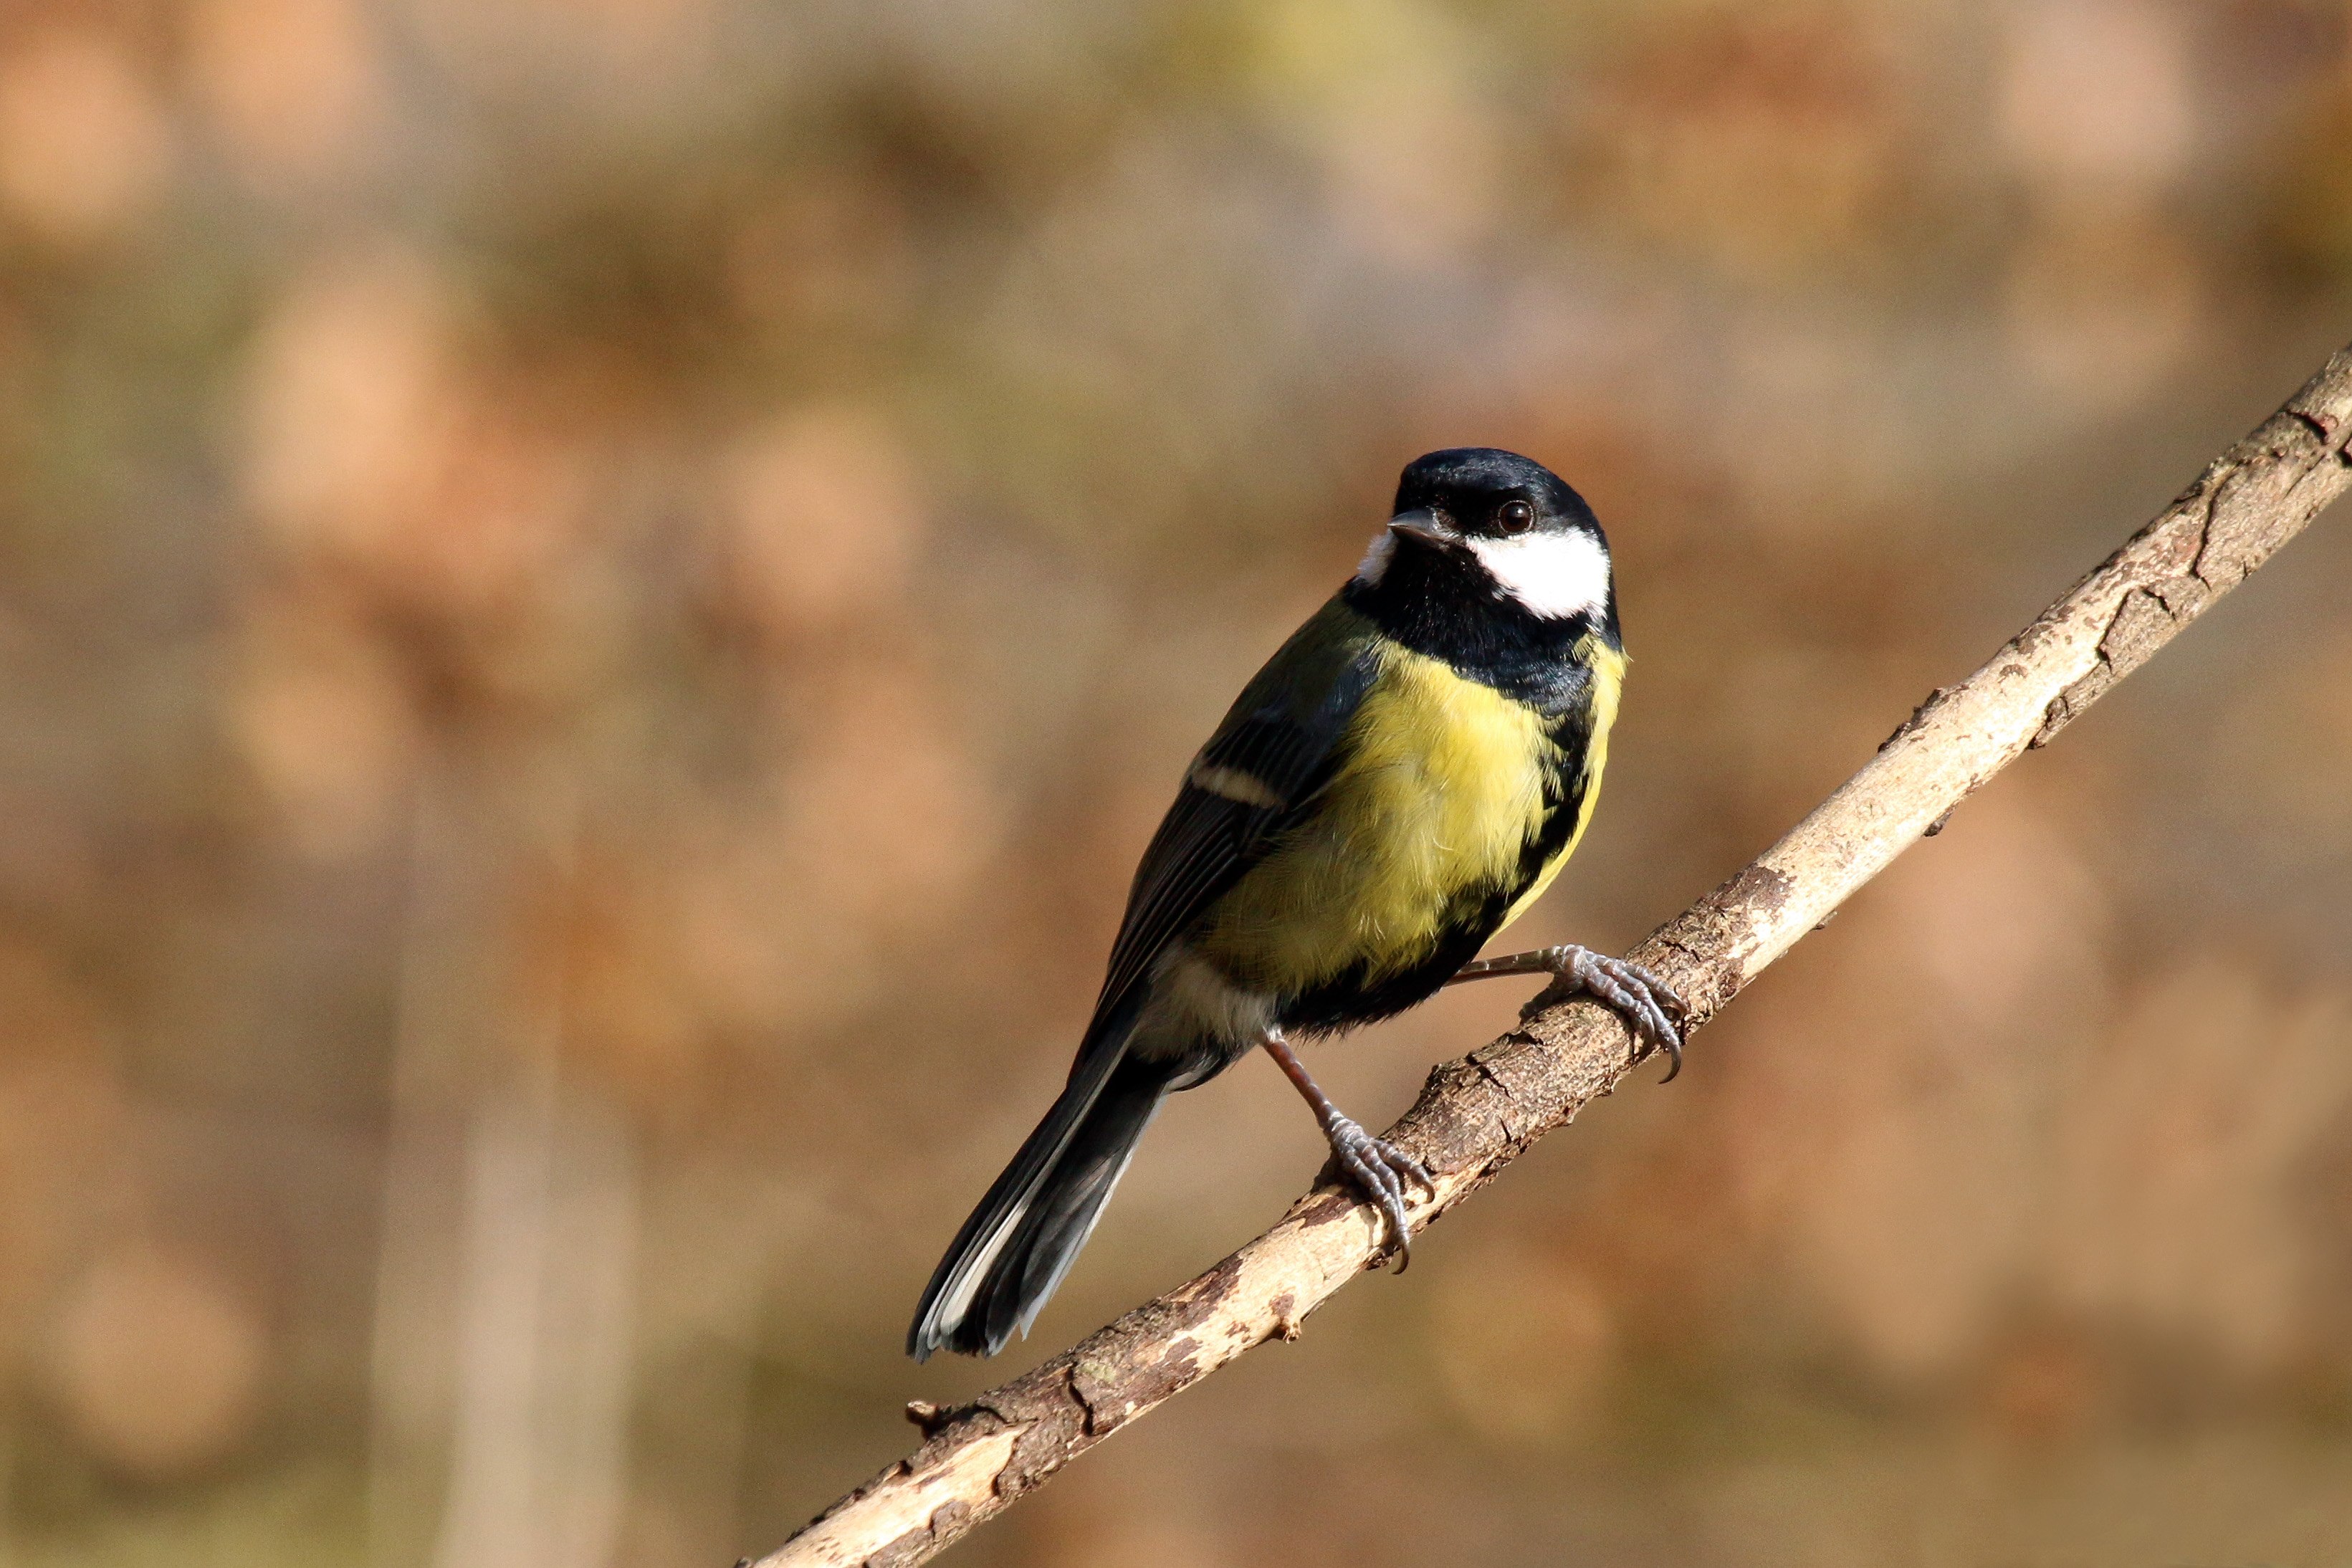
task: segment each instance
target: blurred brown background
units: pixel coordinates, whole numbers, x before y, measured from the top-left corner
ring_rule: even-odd
[[[2352,12],[2340,0],[1750,5],[1296,0],[1075,5],[1039,0],[7,0],[0,55],[0,1563],[686,1568],[761,1550],[910,1442],[900,1404],[977,1391],[1203,1266],[1276,1215],[1322,1157],[1311,1121],[1259,1062],[1174,1105],[1036,1338],[991,1365],[907,1363],[902,1328],[939,1250],[1062,1077],[1137,855],[1188,755],[1250,669],[1352,566],[1404,459],[1440,444],[1507,444],[1561,468],[1613,529],[1634,672],[1599,822],[1572,874],[1514,937],[1622,945],[1739,865],[1867,755],[1929,687],[1969,669],[2313,370],[2352,323]],[[958,1552],[967,1564],[2345,1563],[2352,1540],[2352,518],[2334,517],[2084,722],[1981,795],[1704,1036],[1673,1089],[1629,1089],[1309,1325],[1138,1427]],[[1377,1126],[1441,1058],[1506,1026],[1520,993],[1484,986],[1318,1056],[1333,1092]]]

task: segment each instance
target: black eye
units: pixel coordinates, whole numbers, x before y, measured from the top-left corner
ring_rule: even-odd
[[[1516,534],[1528,531],[1534,523],[1534,509],[1526,500],[1511,500],[1502,505],[1496,515],[1498,524],[1506,534]]]

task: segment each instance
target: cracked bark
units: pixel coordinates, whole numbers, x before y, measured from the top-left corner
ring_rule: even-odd
[[[2352,482],[2352,347],[2345,349],[2255,432],[2218,457],[2181,496],[1965,681],[1933,691],[1856,774],[1755,862],[1647,938],[1629,956],[1660,973],[1691,1005],[1694,1030],[1904,849],[1942,825],[1972,791],[2027,750],[2043,744],[2259,565]],[[1080,1453],[1265,1340],[1295,1337],[1304,1318],[1373,1259],[1383,1225],[1377,1212],[1326,1182],[1299,1200],[1277,1225],[1197,1279],[1130,1311],[1059,1356],[962,1408],[908,1407],[927,1441],[761,1561],[757,1568],[919,1563],[1043,1483]],[[1532,1003],[1520,1027],[1456,1061],[1433,1068],[1415,1105],[1387,1134],[1436,1174],[1437,1192],[1410,1208],[1416,1231],[1489,1181],[1524,1149],[1614,1087],[1641,1059],[1625,1025],[1597,1004],[1544,994]]]

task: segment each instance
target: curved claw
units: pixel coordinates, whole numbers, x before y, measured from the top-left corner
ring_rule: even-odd
[[[1325,1131],[1340,1171],[1368,1201],[1381,1208],[1388,1223],[1391,1241],[1381,1253],[1394,1251],[1399,1274],[1409,1267],[1411,1234],[1405,1205],[1403,1182],[1410,1177],[1433,1197],[1436,1191],[1434,1181],[1421,1162],[1394,1145],[1372,1136],[1349,1118],[1335,1114],[1327,1123]]]
[[[1641,964],[1601,954],[1572,943],[1475,962],[1464,965],[1447,983],[1517,974],[1549,973],[1556,984],[1528,1005],[1529,1012],[1554,997],[1581,989],[1618,1013],[1634,1033],[1637,1050],[1643,1042],[1670,1056],[1670,1069],[1662,1081],[1671,1081],[1681,1071],[1683,1037],[1680,1025],[1691,1016],[1691,1008],[1661,978]]]
[[[1637,1039],[1670,1056],[1669,1069],[1660,1082],[1672,1082],[1683,1066],[1683,1040],[1676,1020],[1688,1018],[1690,1007],[1657,976],[1641,965],[1572,945],[1557,950],[1561,961],[1557,973],[1562,980],[1574,983],[1623,1017]]]

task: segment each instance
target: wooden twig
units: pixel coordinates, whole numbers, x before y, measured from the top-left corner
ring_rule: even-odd
[[[2273,417],[2215,459],[2188,490],[1965,681],[1933,693],[1857,773],[1755,862],[1652,934],[1630,956],[1659,972],[1692,1005],[1694,1029],[2001,768],[2043,743],[2264,561],[2352,482],[2352,348],[2346,348]],[[1045,1482],[1077,1455],[1263,1342],[1294,1337],[1306,1316],[1370,1262],[1382,1228],[1378,1214],[1328,1181],[1298,1201],[1278,1225],[1192,1281],[1139,1307],[1028,1373],[959,1408],[909,1407],[927,1440],[760,1562],[758,1568],[919,1563]],[[1486,1184],[1531,1143],[1615,1085],[1640,1059],[1622,1022],[1589,1000],[1539,998],[1520,1028],[1432,1073],[1415,1105],[1388,1135],[1437,1173],[1437,1192],[1411,1213],[1417,1230]]]

